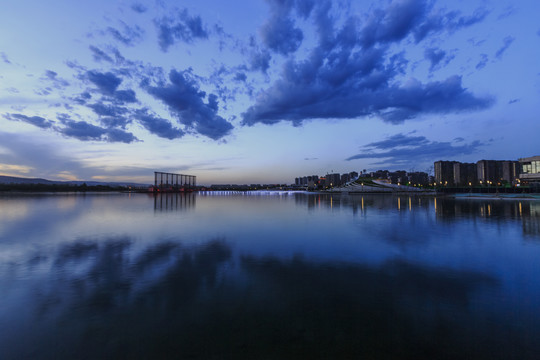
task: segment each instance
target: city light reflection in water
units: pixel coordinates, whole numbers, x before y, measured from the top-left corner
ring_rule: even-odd
[[[0,359],[41,358],[145,358],[256,359],[339,358],[536,359],[540,349],[540,202],[521,200],[479,200],[424,197],[298,194],[284,192],[272,195],[216,194],[111,195],[0,197],[0,213],[9,213],[9,207],[16,209],[16,216],[0,217]]]

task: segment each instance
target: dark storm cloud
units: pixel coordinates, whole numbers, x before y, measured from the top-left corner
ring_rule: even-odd
[[[507,36],[503,41],[503,46],[496,51],[495,56],[496,58],[501,59],[503,54],[504,54],[510,45],[514,42],[515,38],[511,36]]]
[[[398,165],[409,164],[413,164],[424,161],[432,161],[439,158],[449,158],[461,155],[466,155],[474,153],[483,144],[478,141],[474,141],[470,144],[458,145],[454,145],[450,142],[442,142],[430,141],[423,136],[414,136],[401,134],[397,134],[385,140],[368,144],[364,146],[361,153],[352,156],[346,159],[347,161],[359,159],[384,159],[385,163]],[[455,142],[461,142],[459,139]]]
[[[147,109],[136,111],[134,116],[143,127],[151,133],[156,135],[162,138],[170,139],[171,140],[175,139],[180,138],[186,134],[180,129],[173,127],[173,125],[167,120],[156,116],[149,113]]]
[[[66,136],[75,138],[82,141],[102,141],[115,142],[130,143],[136,141],[137,139],[133,134],[119,129],[109,129],[100,127],[89,123],[85,121],[76,121],[68,119],[64,119],[63,122],[64,127],[58,128],[58,132]]]
[[[104,73],[98,72],[93,70],[86,73],[87,77],[93,84],[97,86],[100,91],[105,94],[109,95],[113,94],[121,83],[122,79],[110,72]]]
[[[448,54],[444,51],[440,49],[434,48],[427,48],[424,53],[425,58],[430,61],[430,71],[434,70],[441,67],[443,65],[445,65],[455,57]]]
[[[391,53],[389,43],[403,40],[409,35],[415,35],[415,31],[431,17],[443,17],[447,18],[436,31],[452,31],[460,27],[469,26],[484,18],[484,12],[475,13],[472,17],[463,17],[458,13],[447,13],[432,10],[424,0],[393,1],[385,10],[376,10],[362,28],[361,22],[353,17],[346,19],[340,29],[330,14],[330,1],[319,1],[311,12],[319,37],[319,46],[313,49],[305,60],[297,61],[290,59],[284,65],[280,78],[270,87],[259,94],[256,103],[243,114],[242,125],[252,125],[259,123],[272,124],[285,120],[297,125],[308,119],[333,118],[353,118],[372,115],[381,116],[385,121],[396,123],[427,113],[449,113],[484,109],[491,105],[493,99],[477,97],[463,87],[459,76],[452,76],[442,81],[421,83],[413,79],[401,84],[397,79],[405,70],[408,63],[403,54]],[[448,61],[452,58],[438,53],[429,53],[435,63],[440,64],[445,57]],[[435,28],[428,28],[422,38],[435,31]]]
[[[123,22],[121,22],[122,27],[121,31],[113,27],[108,27],[107,30],[108,33],[113,36],[113,38],[127,46],[134,46],[142,37],[144,33],[144,30],[138,26],[129,26]]]
[[[53,122],[42,117],[38,116],[28,116],[21,114],[15,114],[11,113],[13,114],[5,114],[2,116],[6,119],[14,121],[19,121],[27,123],[38,127],[44,129],[51,128],[53,124]]]
[[[168,106],[170,110],[179,120],[184,125],[189,129],[215,140],[217,140],[229,134],[233,127],[233,125],[217,114],[218,107],[217,96],[213,94],[208,95],[199,89],[199,85],[193,75],[190,71],[180,71],[172,70],[169,74],[169,84],[161,84],[157,86],[144,85],[148,93]],[[206,97],[208,102],[203,102]]]
[[[196,39],[207,39],[209,35],[204,25],[200,16],[191,16],[186,9],[184,9],[173,16],[165,17],[154,21],[158,31],[158,41],[162,51],[166,52],[168,48],[178,41],[181,41],[187,43],[191,43]]]

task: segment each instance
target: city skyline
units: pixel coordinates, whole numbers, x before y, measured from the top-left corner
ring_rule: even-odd
[[[4,4],[0,22],[0,175],[67,180],[152,182],[153,171],[194,174],[200,184],[251,183],[289,183],[300,175],[384,169],[427,172],[438,159],[474,162],[480,159],[515,160],[540,154],[538,143],[540,103],[540,26],[536,19],[540,6],[537,1],[424,1],[420,0],[364,1],[261,0],[230,3],[206,0],[195,3],[183,1],[96,1],[84,4],[61,0],[45,2],[26,0]]]

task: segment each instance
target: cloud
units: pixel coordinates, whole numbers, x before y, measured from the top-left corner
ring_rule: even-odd
[[[200,16],[191,16],[185,8],[173,17],[164,17],[160,19],[156,19],[154,22],[158,30],[158,41],[162,51],[166,52],[168,48],[178,41],[181,41],[187,43],[191,43],[196,39],[208,39],[209,34],[204,25]]]
[[[52,127],[54,123],[54,122],[51,121],[39,116],[28,116],[21,114],[5,114],[2,116],[6,119],[14,121],[19,121],[27,123],[43,129],[47,129]]]
[[[128,112],[128,108],[112,105],[108,105],[102,102],[97,102],[99,103],[90,104],[86,105],[90,108],[98,115],[103,116],[120,116],[125,114]]]
[[[499,20],[501,20],[507,18],[511,16],[516,12],[516,8],[512,5],[510,5],[508,6],[502,10],[501,14],[496,18]]]
[[[129,26],[125,23],[121,22],[122,27],[121,31],[113,27],[108,27],[107,32],[116,40],[127,46],[133,46],[140,41],[144,33],[144,30],[138,26]]]
[[[385,140],[370,143],[364,146],[367,147],[381,150],[385,150],[397,147],[410,146],[420,146],[428,144],[430,142],[423,136],[412,136],[401,134],[397,134],[390,137]]]
[[[55,178],[59,172],[68,170],[77,173],[82,174],[85,170],[84,166],[78,161],[65,155],[67,154],[59,150],[57,146],[49,145],[41,143],[39,139],[34,139],[30,138],[26,135],[2,132],[0,130],[0,141],[1,145],[10,151],[7,153],[0,153],[0,163],[12,164],[23,167],[23,169],[32,168],[31,176],[51,178]],[[22,175],[28,176],[25,170]]]
[[[251,55],[249,62],[250,70],[255,71],[260,71],[265,74],[270,66],[271,55],[269,51],[263,50],[255,50]]]
[[[114,62],[112,58],[106,53],[102,50],[90,44],[89,48],[92,52],[93,59],[98,62],[100,62],[104,61],[112,63]]]
[[[470,144],[454,145],[450,142],[442,142],[430,141],[423,136],[414,136],[401,134],[397,134],[384,140],[367,144],[363,148],[363,152],[349,157],[345,160],[349,161],[360,159],[385,159],[384,162],[388,164],[399,165],[415,165],[422,162],[431,162],[437,159],[453,158],[457,156],[471,154],[484,145],[478,141],[474,141]],[[456,142],[461,142],[461,139],[455,139]]]
[[[131,123],[131,119],[129,115],[130,111],[128,108],[116,105],[106,104],[103,102],[96,102],[98,103],[88,104],[86,106],[93,110],[99,117],[101,124],[108,128],[115,128],[119,127],[125,129],[128,124]]]
[[[140,3],[133,3],[131,7],[132,10],[138,13],[144,13],[148,10],[147,7]]]
[[[389,122],[397,123],[425,114],[442,114],[484,109],[492,105],[492,99],[476,96],[463,87],[461,77],[451,76],[442,81],[423,83],[411,78],[405,83],[397,81],[406,69],[407,63],[403,53],[392,53],[386,43],[400,40],[413,33],[424,20],[429,9],[425,1],[407,0],[392,3],[386,10],[377,10],[363,28],[359,28],[360,22],[351,16],[345,21],[340,29],[336,29],[337,22],[329,15],[329,2],[318,2],[312,13],[319,37],[319,45],[313,49],[305,60],[288,59],[283,67],[280,77],[268,88],[260,92],[255,103],[242,114],[242,125],[253,125],[257,123],[272,124],[282,121],[290,121],[296,126],[309,119],[355,118],[376,115]],[[467,18],[446,14],[452,19],[454,28],[474,23],[473,18],[479,20],[482,16]],[[452,57],[435,52],[428,54],[436,66],[446,58],[448,62]],[[378,23],[374,20],[383,19]],[[360,36],[350,36],[356,33]]]
[[[481,54],[480,56],[481,58],[479,62],[477,63],[476,68],[477,70],[481,70],[482,69],[486,66],[488,62],[488,58],[487,54]]]
[[[120,129],[107,129],[106,136],[106,140],[109,142],[114,142],[131,143],[139,140],[131,133]]]
[[[240,82],[245,82],[247,79],[247,75],[243,72],[237,72],[234,77],[234,80]]]
[[[503,46],[496,51],[495,56],[497,59],[501,59],[503,54],[505,53],[508,48],[515,40],[515,38],[511,36],[507,36],[503,41]]]
[[[117,90],[123,79],[110,72],[105,73],[101,73],[96,71],[87,71],[86,74],[87,78],[95,85],[96,85],[99,91],[113,101],[120,104],[131,103],[135,103],[138,101],[135,93],[132,89],[124,90]]]
[[[440,49],[434,48],[427,48],[424,53],[425,58],[430,61],[430,72],[436,69],[440,68],[440,65],[445,65],[455,57],[453,55],[449,55],[444,51]]]
[[[88,71],[86,74],[88,79],[95,85],[96,85],[101,92],[108,95],[112,95],[116,90],[123,80],[110,72],[105,73],[101,73],[96,71]]]
[[[45,78],[51,81],[52,82],[54,87],[58,89],[61,89],[66,87],[70,85],[69,82],[59,77],[57,73],[53,71],[49,70],[45,70]]]
[[[126,90],[118,90],[114,92],[113,96],[116,101],[123,104],[124,103],[135,103],[138,101],[136,97],[136,95],[134,91],[130,89]]]
[[[143,109],[145,110],[140,110],[135,113],[135,117],[143,127],[151,133],[156,135],[160,137],[172,140],[175,139],[180,138],[186,134],[180,129],[173,127],[171,123],[167,120],[150,114],[147,109]]]
[[[33,138],[25,134],[0,132],[0,143],[9,152],[0,152],[0,164],[12,164],[20,169],[12,176],[20,176],[41,177],[53,180],[58,179],[62,179],[62,174],[69,173],[79,179],[89,180],[97,176],[103,180],[116,178],[123,181],[122,177],[127,177],[132,178],[135,176],[145,177],[152,173],[153,169],[147,168],[123,167],[101,167],[89,165],[86,161],[82,161],[72,157],[70,151],[63,149],[56,144],[49,144],[43,143],[44,138],[40,137]],[[113,139],[120,140],[122,136],[116,132],[110,132]],[[128,140],[127,136],[124,141]]]
[[[69,119],[63,119],[62,124],[63,122],[64,127],[59,127],[57,131],[66,136],[75,138],[82,141],[102,141],[115,142],[130,143],[138,140],[133,134],[119,129],[109,129],[100,127],[89,123],[85,121],[76,121]]]
[[[91,49],[93,59],[97,62],[107,62],[116,65],[125,65],[126,60],[121,54],[118,49],[112,46],[108,46],[109,53],[108,53],[101,49],[95,46],[91,45],[89,47],[90,51]]]
[[[375,10],[368,19],[366,24],[360,33],[361,44],[365,47],[370,47],[377,43],[385,43],[398,41],[403,39],[410,34],[411,31],[420,24],[421,20],[423,20],[428,9],[426,1],[408,0],[402,1],[394,1],[385,10],[379,9]]]
[[[88,92],[86,91],[72,98],[73,101],[80,105],[85,105],[89,99],[90,100],[92,97],[92,95]]]
[[[294,28],[294,23],[291,19],[286,17],[276,16],[264,25],[261,30],[261,37],[265,45],[272,50],[277,53],[284,55],[294,52],[300,47],[303,39],[303,32],[298,28]]]
[[[434,10],[412,29],[415,41],[418,43],[430,35],[433,35],[445,31],[451,33],[478,23],[482,22],[490,12],[484,8],[479,8],[474,11],[472,15],[463,17],[459,11],[444,12],[439,9]],[[423,1],[413,1],[420,3],[426,3]]]
[[[4,63],[8,64],[12,64],[8,57],[4,52],[0,52],[0,57]]]
[[[164,84],[157,86],[144,85],[148,93],[168,106],[171,112],[177,117],[179,121],[189,129],[215,140],[217,140],[229,134],[233,127],[233,125],[217,114],[218,107],[217,96],[213,94],[206,96],[205,92],[200,90],[194,76],[189,70],[180,72],[172,69],[169,75],[170,84]],[[207,98],[207,103],[204,102],[204,98]]]

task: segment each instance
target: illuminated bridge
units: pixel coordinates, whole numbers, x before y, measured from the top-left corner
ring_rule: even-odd
[[[154,172],[154,178],[155,178],[153,190],[155,192],[172,192],[191,191],[195,190],[196,186],[196,176],[191,175],[179,174],[160,172]]]

